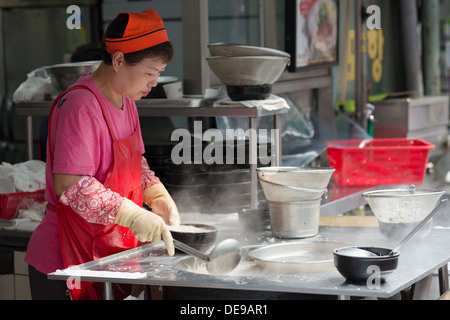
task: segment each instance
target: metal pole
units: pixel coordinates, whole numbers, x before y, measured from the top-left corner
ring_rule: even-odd
[[[27,148],[28,160],[32,160],[33,158],[33,125],[32,116],[28,116],[26,117],[27,127],[27,136],[26,140]]]
[[[250,165],[251,183],[251,209],[257,209],[257,174],[256,170],[257,166],[257,144],[256,121],[256,117],[250,117],[249,120],[249,161]]]
[[[103,285],[103,299],[106,300],[114,300],[114,292],[112,287],[112,283],[108,282],[104,282]]]
[[[281,127],[281,119],[280,115],[274,115],[274,137],[272,137],[274,145],[271,153],[275,153],[275,156],[272,155],[272,159],[274,159],[274,166],[278,167],[282,165],[282,148]]]
[[[421,60],[419,50],[419,42],[417,30],[418,22],[417,4],[416,1],[406,0],[399,0],[401,19],[402,39],[404,40],[402,44],[403,48],[403,55],[405,66],[405,73],[406,89],[409,91],[414,91],[416,97],[423,97],[423,77],[421,67]]]
[[[209,31],[208,8],[208,0],[191,0],[189,1],[181,1],[182,10],[183,46],[183,90],[185,95],[204,95],[205,91],[210,86],[210,71],[206,59],[208,55]]]
[[[260,27],[261,45],[265,47],[277,49],[277,28],[273,27],[277,25],[277,18],[276,16],[277,10],[276,0],[260,0]]]
[[[423,24],[422,28],[423,40],[423,60],[424,64],[423,68],[424,82],[424,94],[429,96],[438,95],[441,93],[440,64],[440,16],[439,7],[440,5],[439,0],[428,0],[423,2]]]
[[[367,102],[366,79],[366,56],[365,37],[366,35],[362,16],[363,0],[355,0],[356,3],[355,8],[355,110],[358,122],[365,130],[367,126],[364,115],[364,110]]]

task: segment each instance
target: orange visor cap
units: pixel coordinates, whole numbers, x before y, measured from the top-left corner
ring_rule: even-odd
[[[125,14],[129,16],[129,19],[122,38],[105,38],[106,51],[112,54],[118,51],[125,53],[136,52],[169,41],[163,21],[155,10],[149,9],[139,13],[120,13],[119,16]]]

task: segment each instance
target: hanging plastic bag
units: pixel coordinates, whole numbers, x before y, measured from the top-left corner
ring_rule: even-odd
[[[46,71],[45,67],[41,67],[30,72],[27,76],[27,80],[22,83],[16,90],[13,95],[13,102],[16,103],[27,101],[43,101],[46,94],[48,94],[54,97],[58,95],[58,91],[53,87],[51,80]]]

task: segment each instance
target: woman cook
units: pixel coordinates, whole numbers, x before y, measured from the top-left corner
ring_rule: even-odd
[[[25,260],[29,265],[32,298],[41,299],[65,299],[67,286],[64,281],[48,280],[46,274],[135,247],[141,242],[165,242],[169,254],[174,255],[174,244],[166,224],[178,225],[180,221],[177,208],[169,193],[150,169],[143,155],[144,149],[135,101],[147,95],[157,84],[158,77],[173,57],[173,49],[170,43],[162,20],[154,10],[147,10],[140,13],[120,13],[107,29],[102,44],[104,58],[97,70],[91,74],[83,77],[56,99],[51,109],[48,132],[45,198],[48,202],[45,217],[31,237]],[[70,290],[72,299],[102,299],[102,289],[100,283],[80,282],[81,287]],[[146,202],[153,210],[148,211],[140,207]],[[124,297],[130,293],[120,288]]]

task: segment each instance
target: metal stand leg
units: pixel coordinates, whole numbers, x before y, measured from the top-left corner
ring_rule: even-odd
[[[112,283],[108,282],[104,282],[103,285],[103,299],[106,300],[114,300],[114,294],[112,286]]]
[[[256,118],[253,117],[249,119],[249,161],[250,165],[251,183],[251,209],[257,209],[257,175],[256,171],[257,165],[257,143],[256,122]]]
[[[281,119],[280,115],[274,115],[274,136],[273,138],[274,144],[272,152],[275,153],[275,157],[274,166],[278,167],[282,165],[282,151],[281,130]]]
[[[438,270],[439,280],[439,285],[440,295],[442,295],[446,293],[449,289],[449,281],[448,266],[446,265],[444,266]]]
[[[27,125],[27,135],[26,139],[27,147],[28,160],[32,160],[33,158],[33,131],[32,120],[32,116],[28,116],[26,117]]]
[[[411,299],[412,300],[428,300],[431,284],[432,278],[432,274],[431,274],[413,285],[413,293]]]

